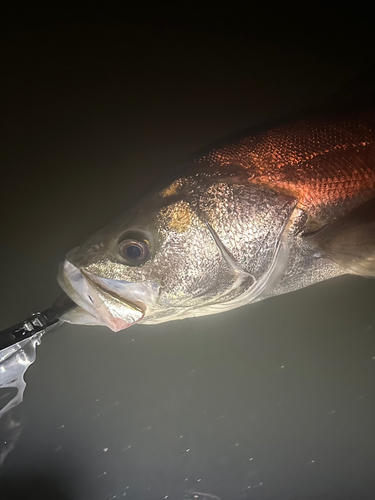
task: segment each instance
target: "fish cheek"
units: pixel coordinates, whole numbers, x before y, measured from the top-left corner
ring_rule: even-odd
[[[159,231],[161,236],[162,243],[153,263],[155,270],[155,278],[159,280],[161,287],[159,301],[166,306],[185,307],[198,306],[214,300],[232,286],[234,278],[220,252],[205,223],[200,220],[189,203],[180,199],[175,203],[167,206],[160,210],[158,220]]]

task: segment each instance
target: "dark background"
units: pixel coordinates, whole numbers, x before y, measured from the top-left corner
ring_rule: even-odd
[[[0,494],[3,499],[40,498],[107,500],[124,497],[134,500],[184,499],[200,492],[218,496],[220,500],[255,499],[374,499],[375,342],[373,338],[375,286],[371,280],[342,278],[221,315],[151,327],[138,326],[116,335],[103,328],[65,326],[44,339],[34,365],[27,371],[25,401],[16,412],[22,431],[0,471]],[[203,146],[240,128],[309,107],[335,93],[342,85],[375,64],[374,22],[370,3],[315,2],[296,5],[247,2],[245,11],[237,5],[175,4],[174,8],[158,4],[125,5],[121,12],[90,4],[70,10],[56,6],[49,12],[34,5],[3,4],[0,38],[1,204],[0,256],[1,298],[0,329],[20,320],[32,311],[48,307],[60,293],[55,279],[57,267],[66,252],[149,190],[171,168]]]

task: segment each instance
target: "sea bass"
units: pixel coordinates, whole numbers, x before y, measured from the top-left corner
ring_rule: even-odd
[[[375,112],[370,109],[329,110],[313,112],[309,117],[297,117],[249,131],[234,139],[228,139],[185,162],[169,179],[114,221],[67,254],[60,268],[58,280],[65,293],[79,306],[61,318],[73,323],[106,325],[115,332],[137,323],[152,324],[222,312],[273,296],[296,290],[346,273],[375,277]]]

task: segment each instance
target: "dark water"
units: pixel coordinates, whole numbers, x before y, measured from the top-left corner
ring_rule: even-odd
[[[29,368],[24,402],[13,413],[13,432],[3,430],[1,444],[3,451],[12,447],[0,469],[1,499],[52,498],[59,500],[147,500],[172,499],[229,500],[374,499],[375,431],[375,282],[367,279],[344,277],[220,315],[155,326],[136,326],[117,335],[101,327],[65,326],[43,338],[35,363]],[[339,30],[316,46],[306,34],[295,40],[269,31],[206,29],[200,25],[107,20],[75,21],[14,31],[3,37],[5,63],[2,108],[4,127],[2,134],[1,289],[1,329],[38,310],[48,307],[60,293],[55,278],[58,263],[67,251],[150,189],[171,167],[202,146],[241,127],[314,104],[338,88],[340,84],[369,65],[373,54],[364,28],[353,38]]]

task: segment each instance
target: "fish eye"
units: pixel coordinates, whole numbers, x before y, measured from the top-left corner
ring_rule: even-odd
[[[150,256],[150,247],[148,242],[146,239],[130,238],[128,237],[120,242],[118,246],[118,251],[121,256],[130,264],[139,264],[147,261]]]

